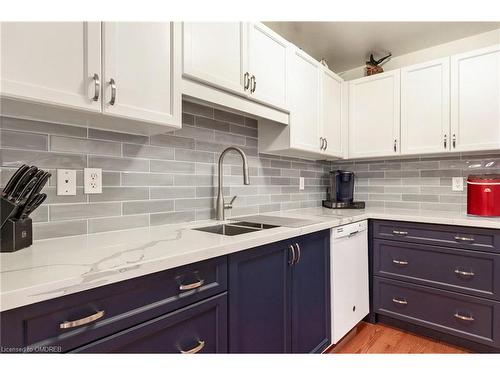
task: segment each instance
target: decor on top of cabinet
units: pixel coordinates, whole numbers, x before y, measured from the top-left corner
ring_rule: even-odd
[[[378,60],[374,60],[373,53],[371,54],[370,55],[370,60],[366,62],[366,76],[370,76],[376,74],[381,73],[384,71],[382,67],[383,62],[390,58],[392,56],[392,52]]]

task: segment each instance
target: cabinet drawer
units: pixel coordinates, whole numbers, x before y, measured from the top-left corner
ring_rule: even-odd
[[[469,227],[452,226],[444,225],[406,222],[392,221],[382,221],[376,220],[373,224],[373,237],[381,239],[389,239],[407,242],[429,244],[450,247],[500,253],[500,230]]]
[[[65,351],[177,309],[225,291],[227,287],[227,270],[226,257],[220,257],[132,279],[69,295],[2,313],[2,323],[11,328],[2,337],[2,345],[27,346],[60,346]],[[22,333],[21,342],[14,342],[9,331]]]
[[[220,295],[161,316],[77,349],[72,352],[101,353],[227,353],[227,316],[226,293]]]
[[[403,320],[440,331],[445,332],[487,345],[500,347],[500,302],[478,298],[407,283],[375,277],[374,282],[374,308],[376,313]]]
[[[374,275],[389,277],[469,294],[500,300],[500,254],[454,249],[427,245],[390,241],[375,239],[373,243],[373,259]]]

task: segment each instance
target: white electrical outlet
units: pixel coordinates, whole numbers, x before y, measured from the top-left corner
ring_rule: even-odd
[[[84,194],[102,194],[102,169],[98,168],[84,168]]]
[[[57,169],[57,195],[76,195],[76,170]]]
[[[461,177],[453,177],[452,180],[452,191],[463,191],[463,178]]]
[[[299,190],[304,190],[304,177],[300,177],[299,180]]]

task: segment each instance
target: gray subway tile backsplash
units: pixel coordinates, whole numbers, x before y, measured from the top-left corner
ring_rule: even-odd
[[[465,181],[468,175],[478,173],[499,173],[500,151],[480,155],[468,154],[455,154],[448,156],[425,156],[397,159],[369,161],[364,160],[352,161],[332,162],[332,169],[342,169],[353,170],[356,175],[355,199],[366,201],[367,207],[382,207],[414,210],[419,209],[466,213],[466,192],[467,188]],[[452,177],[461,177],[464,181],[464,191],[452,191]]]
[[[451,191],[451,177],[465,177],[470,173],[489,171],[500,173],[500,153],[456,154],[445,157],[428,156],[383,160],[369,160],[332,162],[316,161],[258,153],[258,131],[257,120],[196,103],[183,102],[183,129],[150,137],[96,129],[1,117],[0,182],[4,184],[20,164],[26,163],[49,169],[54,175],[57,168],[77,169],[77,196],[56,196],[55,176],[44,189],[48,196],[47,201],[34,213],[34,238],[41,239],[138,227],[209,219],[214,217],[215,198],[217,194],[217,164],[221,151],[229,145],[240,146],[248,156],[251,186],[243,185],[240,155],[233,152],[227,154],[224,160],[224,196],[228,199],[234,195],[238,195],[233,208],[226,213],[228,217],[308,207],[318,207],[325,198],[329,171],[335,169],[353,170],[356,174],[355,198],[366,200],[368,207],[441,210],[464,212],[466,193]],[[83,167],[103,168],[103,194],[86,195],[83,191]],[[305,177],[305,190],[298,190],[299,177]]]
[[[109,157],[89,155],[89,167],[94,168],[100,168],[106,171],[137,171],[135,172],[149,171],[149,161],[144,159],[129,158],[113,157]]]
[[[48,150],[48,139],[47,135],[30,133],[24,132],[19,132],[6,130],[2,130],[0,134],[1,144],[0,142],[2,148],[20,148],[32,150]]]
[[[76,138],[57,136],[50,136],[50,147],[52,151],[58,151],[74,153],[91,154],[104,155],[121,156],[121,143],[114,142]]]

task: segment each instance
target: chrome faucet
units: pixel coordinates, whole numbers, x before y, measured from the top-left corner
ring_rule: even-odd
[[[233,203],[237,196],[234,196],[229,203],[226,204],[224,201],[223,190],[223,161],[224,157],[228,152],[232,151],[236,151],[241,155],[243,163],[243,178],[245,186],[250,184],[249,177],[249,171],[247,158],[243,150],[237,147],[231,146],[224,150],[221,154],[219,158],[218,165],[218,193],[216,207],[216,216],[217,220],[225,220],[225,209],[231,209]]]

